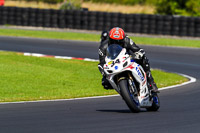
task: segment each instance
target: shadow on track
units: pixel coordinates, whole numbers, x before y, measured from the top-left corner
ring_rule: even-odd
[[[132,112],[131,111],[127,109],[128,110],[123,109],[125,110],[95,110],[101,112],[115,113],[134,113]],[[148,112],[146,110],[142,110],[139,112]]]

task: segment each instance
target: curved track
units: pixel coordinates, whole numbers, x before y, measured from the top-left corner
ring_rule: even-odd
[[[0,104],[0,132],[5,133],[61,133],[65,133],[67,132],[72,133],[105,132],[126,133],[133,132],[152,133],[156,132],[161,133],[186,133],[191,132],[198,133],[200,130],[200,103],[199,105],[200,97],[200,49],[163,47],[155,46],[145,46],[141,45],[145,50],[153,68],[159,68],[164,70],[186,74],[196,78],[197,82],[180,87],[174,88],[170,90],[165,90],[160,93],[161,107],[158,112],[151,112],[131,113],[125,104],[119,96],[115,97],[100,98],[79,100],[74,100],[54,102],[25,103],[13,104]],[[3,50],[25,52],[33,52],[54,55],[60,55],[78,57],[85,57],[97,59],[98,43],[94,42],[66,41],[52,40],[22,38],[0,37],[0,49]]]

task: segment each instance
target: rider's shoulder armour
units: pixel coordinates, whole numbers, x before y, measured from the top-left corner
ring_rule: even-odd
[[[125,43],[124,47],[129,49],[133,51],[134,52],[136,52],[140,50],[140,48],[135,44],[136,43],[131,40],[133,39],[130,39],[127,35],[125,38]]]
[[[102,31],[101,36],[101,42],[102,42],[108,39],[109,37],[108,33],[109,35],[109,32],[107,31]]]
[[[131,39],[127,36],[126,35],[124,42],[125,40],[125,46],[123,47],[129,47],[130,45],[134,45],[135,43],[131,40],[133,39]]]

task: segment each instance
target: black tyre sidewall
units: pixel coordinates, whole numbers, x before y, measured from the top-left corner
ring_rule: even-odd
[[[122,98],[123,98],[127,105],[130,109],[131,111],[136,113],[140,112],[140,107],[138,106],[137,105],[134,101],[133,97],[130,95],[130,93],[128,81],[127,79],[123,79],[119,81],[119,85]]]

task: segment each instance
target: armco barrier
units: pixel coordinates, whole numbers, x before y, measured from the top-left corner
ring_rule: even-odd
[[[0,25],[10,24],[11,25],[28,26],[41,27],[64,28],[76,29],[95,30],[108,30],[113,27],[117,26],[123,28],[126,32],[137,33],[149,34],[170,35],[183,36],[200,37],[200,18],[196,17],[171,16],[156,15],[134,14],[111,13],[103,12],[94,12],[83,10],[64,10],[42,9],[30,8],[8,7],[0,6]]]

